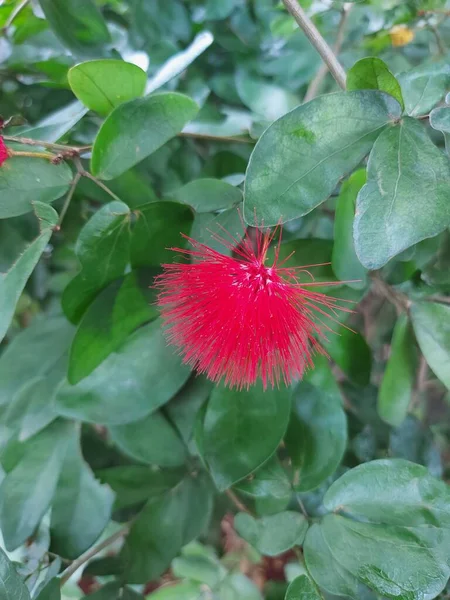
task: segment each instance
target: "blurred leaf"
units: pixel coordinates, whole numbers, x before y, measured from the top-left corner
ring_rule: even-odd
[[[183,247],[186,243],[181,234],[189,235],[194,215],[191,208],[175,202],[154,202],[139,207],[135,210],[136,220],[133,227],[131,239],[130,260],[133,267],[143,267],[151,265],[159,267],[161,263],[174,261],[175,253],[169,248],[174,247]]]
[[[0,486],[0,527],[7,550],[14,550],[24,543],[34,532],[42,518],[52,502],[65,456],[72,424],[61,421],[56,421],[32,438],[18,447],[20,458],[18,462],[3,480]]]
[[[305,575],[300,575],[302,576],[296,578],[290,585],[287,591],[286,595],[285,600],[323,600],[323,597],[317,589],[313,583],[310,578]]]
[[[397,100],[403,110],[404,104],[400,84],[384,62],[380,59],[375,57],[367,57],[356,62],[348,72],[346,84],[347,90],[356,90],[373,89],[383,91],[389,94]]]
[[[93,0],[83,0],[81,6],[78,0],[39,0],[40,5],[50,26],[62,43],[74,53],[83,56],[96,54],[101,50],[102,46],[110,42],[110,35],[101,14]]]
[[[391,345],[391,352],[380,388],[378,400],[378,411],[382,419],[393,426],[399,426],[406,417],[411,400],[415,377],[417,362],[417,354],[411,326],[406,315],[402,315],[398,319],[393,334]]]
[[[348,282],[347,285],[356,289],[364,289],[367,285],[367,272],[358,259],[355,250],[353,238],[353,226],[355,211],[356,199],[359,192],[362,187],[366,182],[366,174],[365,170],[361,169],[352,174],[348,180],[342,185],[337,202],[336,209],[334,227],[334,241],[332,257],[332,267],[335,274],[338,279]]]
[[[3,164],[0,171],[0,218],[8,218],[24,214],[33,210],[37,203],[50,203],[59,198],[67,191],[72,180],[72,171],[66,162],[56,165],[43,158],[11,157]]]
[[[450,107],[440,107],[432,110],[430,113],[429,121],[431,126],[435,129],[442,132],[444,136],[446,149],[448,154],[450,154]]]
[[[178,202],[190,205],[199,213],[216,211],[216,210],[229,208],[239,204],[242,200],[242,194],[240,190],[234,186],[221,180],[215,179],[200,179],[191,182],[176,190],[170,193],[170,197]]]
[[[112,179],[120,175],[151,154],[182,130],[185,124],[193,118],[199,110],[196,103],[186,96],[176,93],[161,93],[130,101],[114,109],[99,130],[93,146],[91,163],[92,173],[102,179]]]
[[[406,113],[414,118],[428,113],[444,96],[450,85],[450,67],[446,60],[417,67],[407,72],[400,73],[398,77],[403,93],[405,104]]]
[[[61,600],[61,586],[60,579],[55,577],[46,585],[35,598],[35,600]]]
[[[146,81],[146,73],[135,65],[121,60],[103,59],[84,62],[73,67],[69,70],[68,79],[72,90],[77,98],[87,107],[103,116],[108,115],[113,109],[127,101],[132,100],[142,95],[145,89]]]
[[[447,200],[447,193],[450,183],[450,165],[447,158],[432,143],[422,125],[414,119],[406,117],[399,124],[384,131],[375,144],[369,158],[368,167],[368,181],[358,195],[354,232],[356,252],[362,264],[369,269],[378,269],[399,253],[424,239],[438,234],[450,225],[450,213]]]
[[[167,38],[172,39],[176,41],[181,40],[186,42],[190,36],[191,28],[188,11],[184,4],[179,0],[173,0],[170,2],[163,0],[155,0],[150,4],[145,0],[135,0],[132,9],[132,25],[134,30],[142,44],[156,44]]]
[[[102,486],[94,477],[89,467],[85,462],[82,455],[77,433],[74,432],[69,441],[66,456],[56,490],[52,508],[51,521],[51,547],[53,552],[66,558],[75,559],[94,544],[109,522],[114,496],[110,489],[106,486]]]
[[[17,573],[13,564],[0,547],[0,588],[2,591],[2,600],[30,600],[30,595],[26,586],[21,577]]]
[[[176,583],[173,585],[164,586],[147,596],[147,600],[201,600],[202,598],[201,585],[191,582],[184,582],[180,583]]]
[[[162,412],[157,411],[138,421],[110,428],[111,438],[125,454],[139,461],[164,467],[174,467],[184,464],[186,457],[186,450],[179,436]]]
[[[224,490],[254,471],[273,455],[285,432],[289,420],[290,400],[290,392],[287,388],[277,389],[267,389],[263,391],[262,384],[259,383],[247,391],[232,390],[221,385],[213,389],[207,408],[203,426],[204,456],[211,470],[213,478],[219,490]]]
[[[83,117],[87,113],[88,109],[83,106],[80,102],[76,101],[54,112],[40,120],[34,125],[15,128],[12,133],[15,136],[21,136],[37,140],[52,142],[56,142],[72,129]]]
[[[186,478],[173,490],[157,498],[151,499],[132,526],[121,552],[121,557],[125,566],[125,579],[131,583],[143,583],[159,577],[169,566],[171,561],[178,553],[182,546],[188,543],[202,532],[209,521],[212,507],[212,499],[210,486],[207,480],[201,475],[194,479]]]
[[[308,213],[325,200],[332,192],[339,180],[356,166],[369,151],[381,131],[391,122],[400,116],[400,107],[394,99],[378,91],[354,91],[321,96],[295,109],[277,121],[264,132],[252,153],[247,172],[245,188],[244,213],[246,221],[253,224],[255,219],[266,226],[278,225],[279,221],[285,222]]]
[[[65,313],[69,320],[74,323],[78,322],[89,305],[95,298],[98,292],[113,280],[122,276],[129,261],[129,239],[130,211],[126,205],[118,201],[114,201],[100,208],[86,224],[79,235],[76,246],[76,253],[81,265],[81,270],[69,284],[63,293],[62,304]]]
[[[40,233],[38,237],[28,245],[24,251],[17,259],[8,272],[4,273],[0,273],[0,341],[4,338],[14,314],[18,300],[30,276],[53,233],[53,227],[57,224],[58,215],[50,206],[37,202],[34,205],[36,215],[39,220]]]
[[[238,3],[238,0],[207,0],[206,7],[205,20],[223,20],[230,16],[231,13]]]
[[[327,340],[321,342],[323,346],[329,354],[332,359],[344,372],[353,382],[360,386],[369,385],[372,365],[372,355],[371,350],[363,336],[359,333],[345,327],[341,327],[335,332],[330,333]]]
[[[122,346],[99,365],[94,372],[76,385],[62,384],[55,398],[55,407],[60,414],[90,422],[108,425],[118,425],[135,421],[145,416],[167,402],[182,386],[189,377],[190,369],[181,363],[181,359],[168,346],[162,331],[160,320],[158,319],[134,332]]]
[[[269,556],[276,556],[296,546],[302,545],[308,527],[308,523],[304,516],[296,512],[290,511],[285,511],[271,516],[267,516],[260,519],[254,519],[251,515],[244,513],[238,513],[235,518],[234,525],[239,535],[263,554]]]
[[[285,440],[288,451],[293,465],[298,471],[298,481],[295,485],[296,491],[308,491],[317,487],[334,472],[342,459],[347,444],[347,426],[340,391],[326,360],[323,359],[316,363],[315,370],[306,376],[306,380],[299,383],[294,390],[292,413]],[[326,435],[327,443],[322,442]]]
[[[230,573],[222,582],[219,589],[219,597],[229,600],[263,600],[262,595],[255,583],[243,574],[236,572],[234,573]]]
[[[88,598],[92,600],[143,600],[144,597],[133,589],[118,582],[110,582],[94,593],[88,595]]]
[[[450,389],[450,372],[449,368],[450,358],[450,307],[443,304],[427,302],[413,304],[411,312],[412,321],[419,346],[428,364],[439,379]]]
[[[155,306],[156,293],[152,287],[154,276],[160,271],[156,269],[141,270],[130,273],[124,277],[114,281],[99,293],[83,315],[71,346],[68,373],[68,378],[71,383],[75,384],[88,375],[125,341],[129,334],[142,324],[158,317],[158,312]]]
[[[426,466],[432,475],[436,477],[442,477],[442,463],[439,449],[434,440],[432,432],[429,428],[412,415],[408,415],[400,426],[394,429],[390,433],[389,446],[392,457],[401,458]]]

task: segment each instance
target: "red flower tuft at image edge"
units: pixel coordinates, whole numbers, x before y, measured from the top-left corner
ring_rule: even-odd
[[[163,264],[163,273],[156,278],[155,287],[159,289],[158,304],[165,324],[168,341],[181,351],[183,361],[216,383],[224,379],[225,385],[239,389],[248,388],[261,377],[264,388],[301,379],[306,368],[313,366],[312,356],[315,352],[326,354],[317,339],[324,336],[321,326],[330,330],[322,321],[321,316],[329,317],[339,307],[337,299],[306,288],[333,283],[300,283],[298,279],[305,267],[286,267],[279,257],[281,234],[275,250],[273,264],[266,265],[268,250],[278,228],[271,233],[255,229],[256,237],[253,243],[247,231],[241,242],[229,234],[230,241],[214,236],[236,256],[227,256],[183,234],[193,249],[171,248],[176,252],[192,259],[191,263]]]
[[[0,136],[0,166],[9,158],[9,154],[8,149],[4,142],[3,137]]]

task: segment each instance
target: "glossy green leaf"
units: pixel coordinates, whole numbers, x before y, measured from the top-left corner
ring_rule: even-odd
[[[290,390],[284,388],[263,390],[262,384],[258,383],[247,391],[232,390],[222,385],[213,390],[207,408],[203,426],[204,456],[211,470],[215,482],[220,491],[225,489],[254,471],[273,455],[285,432],[288,423],[290,407]]]
[[[48,582],[39,593],[35,600],[61,600],[61,584],[60,579],[55,577]]]
[[[167,402],[182,386],[190,375],[190,368],[181,364],[181,360],[168,345],[161,329],[161,324],[159,319],[137,330],[126,342],[97,367],[95,371],[76,385],[64,384],[59,390],[55,400],[55,408],[60,414],[85,421],[109,425],[117,425],[134,421],[145,416]]]
[[[450,389],[450,307],[443,304],[423,302],[413,304],[411,312],[412,321],[417,340],[421,350],[426,360],[433,371],[442,382]]]
[[[447,61],[438,61],[440,62],[430,63],[399,74],[398,79],[402,88],[406,112],[413,117],[416,117],[427,114],[445,95],[448,90],[450,83],[450,67]]]
[[[149,96],[130,101],[116,108],[109,116],[103,124],[98,133],[93,146],[91,163],[92,173],[102,179],[114,179],[154,152],[183,129],[184,125],[194,117],[198,110],[197,104],[189,98],[181,94],[168,92]]]
[[[114,495],[109,487],[101,485],[94,477],[89,467],[84,461],[78,439],[78,435],[74,432],[69,441],[66,456],[58,483],[52,507],[50,531],[52,552],[69,559],[75,559],[94,544],[104,530],[110,519]]]
[[[365,90],[370,89],[379,90],[388,93],[398,101],[403,109],[404,105],[400,84],[384,62],[380,59],[375,57],[367,57],[356,62],[347,74],[346,86],[348,90]]]
[[[367,273],[365,268],[361,264],[356,255],[353,238],[353,226],[355,211],[356,199],[359,192],[362,187],[366,182],[366,171],[362,169],[357,171],[342,185],[336,207],[334,226],[334,241],[332,257],[332,267],[335,274],[338,279],[348,282],[347,285],[356,289],[364,289],[367,285]]]
[[[58,215],[50,206],[37,202],[34,205],[35,212],[39,222],[40,232],[37,238],[30,243],[12,266],[8,272],[4,273],[0,273],[0,341],[4,338],[15,312],[16,305],[29,278],[40,258],[53,232],[53,227],[57,224]]]
[[[195,479],[186,478],[172,491],[150,500],[146,506],[132,526],[121,553],[121,558],[125,567],[124,576],[129,583],[144,583],[160,576],[169,566],[172,559],[177,555],[181,548],[201,533],[209,521],[212,507],[212,499],[210,485],[206,478],[199,476]]]
[[[155,305],[156,297],[156,291],[152,286],[155,275],[160,271],[156,269],[143,269],[129,273],[124,277],[114,281],[99,294],[87,309],[82,318],[72,343],[68,371],[68,378],[71,383],[75,384],[88,375],[125,341],[129,334],[142,324],[155,318],[159,315]]]
[[[62,305],[65,313],[69,320],[75,323],[79,321],[82,315],[99,291],[112,281],[122,276],[129,261],[129,239],[130,212],[128,207],[123,203],[115,201],[104,206],[96,212],[83,228],[77,240],[76,253],[81,265],[81,270],[65,289],[62,298]]]
[[[97,55],[103,45],[110,43],[110,35],[101,14],[93,0],[83,0],[82,4],[77,0],[39,0],[40,5],[51,28],[65,46],[78,55]]]
[[[164,467],[175,467],[183,464],[186,459],[186,452],[183,442],[170,423],[160,411],[153,413],[138,421],[110,428],[111,439],[127,455],[139,461]]]
[[[417,354],[411,326],[407,317],[403,314],[398,320],[394,329],[391,345],[391,353],[379,391],[378,402],[378,411],[382,419],[391,425],[397,427],[402,423],[406,416],[411,401],[416,372]]]
[[[127,101],[140,97],[144,92],[147,78],[145,72],[135,65],[121,60],[105,59],[84,62],[73,67],[69,70],[68,77],[69,83],[74,94],[86,107],[104,116],[109,114],[113,109]]]
[[[48,204],[61,197],[67,191],[72,180],[72,172],[69,166],[65,162],[55,165],[45,159],[21,157],[12,157],[3,164],[0,173],[0,218],[8,218],[24,214],[33,210],[37,202]]]
[[[208,212],[229,208],[239,204],[242,200],[242,194],[240,190],[234,186],[221,180],[215,179],[199,179],[189,183],[171,193],[169,196],[178,202],[190,205],[199,213]]]
[[[347,426],[345,413],[342,404],[342,399],[339,388],[325,358],[321,360],[317,359],[315,369],[308,374],[306,380],[298,384],[293,393],[291,417],[285,440],[286,445],[293,464],[298,471],[298,482],[295,487],[297,491],[308,491],[317,487],[334,472],[342,459],[347,444]],[[322,443],[326,437],[327,443]]]
[[[136,218],[133,228],[131,240],[130,258],[133,268],[152,265],[157,266],[166,262],[173,262],[176,253],[168,248],[173,247],[182,247],[186,244],[181,234],[189,235],[193,219],[193,213],[192,209],[182,204],[171,202],[155,202],[138,207],[135,212]]]
[[[323,597],[317,589],[309,577],[305,575],[301,575],[294,580],[289,586],[288,591],[287,589],[285,600],[323,600]]]
[[[330,356],[354,383],[361,386],[369,385],[372,363],[372,357],[371,350],[363,336],[358,332],[342,327],[334,327],[335,332],[330,332],[327,336],[327,340],[321,342],[324,347]]]
[[[393,99],[380,91],[354,91],[321,96],[295,109],[272,124],[260,138],[251,156],[247,171],[245,187],[244,214],[246,221],[253,224],[255,220],[267,226],[291,220],[308,213],[325,200],[330,195],[340,179],[355,167],[370,150],[377,137],[386,126],[400,116],[400,105]]]
[[[0,547],[0,591],[2,600],[30,600],[30,594],[25,584],[22,579],[18,574],[12,562],[8,558]]]
[[[57,421],[17,448],[21,458],[3,480],[0,486],[0,527],[7,550],[14,550],[22,544],[31,536],[49,507],[54,495],[64,460],[68,443],[68,438],[72,426],[68,423]]]
[[[378,138],[369,157],[367,182],[358,195],[356,214],[354,225],[354,236],[356,251],[361,263],[369,269],[378,269],[399,253],[424,239],[438,234],[450,225],[450,209],[448,201],[448,190],[450,183],[450,165],[448,159],[430,140],[422,124],[413,119],[405,117],[400,124],[387,130]]]
[[[240,481],[233,488],[245,496],[254,499],[257,514],[263,516],[276,513],[285,510],[292,496],[292,486],[287,474],[281,465],[277,457],[274,456],[253,473],[251,477]]]
[[[234,525],[239,535],[263,554],[269,556],[276,556],[290,549],[303,543],[308,527],[308,523],[304,516],[297,512],[289,511],[285,511],[277,514],[257,519],[246,513],[238,513],[235,518]]]
[[[448,154],[450,154],[450,107],[446,106],[447,107],[439,107],[432,110],[430,114],[429,121],[431,126],[435,129],[442,132],[444,136],[446,149]]]

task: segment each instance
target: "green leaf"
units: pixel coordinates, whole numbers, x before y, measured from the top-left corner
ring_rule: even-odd
[[[110,35],[101,14],[93,0],[84,0],[80,6],[79,0],[40,0],[40,5],[51,28],[64,45],[74,53],[80,55],[96,55],[104,45],[110,43]]]
[[[224,246],[222,242],[218,241],[214,236],[218,236],[223,237],[223,228],[237,240],[240,241],[244,235],[244,228],[242,222],[242,203],[238,206],[221,212],[217,214],[211,213],[196,213],[190,234],[192,238],[207,245],[211,248],[225,255],[231,255],[231,251]]]
[[[331,513],[308,531],[304,546],[306,564],[317,584],[331,593],[359,598],[358,588],[363,584],[386,597],[420,600],[425,595],[435,597],[443,588],[450,573],[446,558],[450,545],[450,491],[444,483],[431,477],[426,468],[401,460],[378,460],[358,466],[345,474],[332,485],[325,495],[324,505]]]
[[[347,426],[345,413],[343,409],[340,391],[326,360],[317,360],[315,368],[307,377],[306,381],[299,383],[294,391],[292,413],[285,440],[292,463],[299,473],[299,481],[296,485],[296,491],[308,491],[317,487],[331,475],[333,474],[342,459],[347,444]],[[326,437],[327,443],[322,443]]]
[[[72,90],[77,98],[89,109],[97,112],[103,116],[107,115],[115,108],[123,103],[141,96],[144,92],[147,78],[146,73],[140,68],[133,64],[121,60],[101,59],[89,61],[76,65],[69,70],[68,79]]]
[[[430,63],[399,74],[398,79],[402,89],[405,102],[405,107],[407,114],[413,117],[417,117],[429,113],[445,95],[449,88],[450,82],[450,67],[447,61],[441,61],[434,63]]]
[[[158,578],[169,566],[182,547],[201,533],[209,520],[212,507],[212,498],[209,484],[206,478],[201,475],[194,479],[186,478],[173,490],[157,498],[151,499],[132,526],[121,553],[121,558],[125,567],[124,576],[129,583],[143,583]]]
[[[221,385],[213,389],[208,405],[203,426],[203,434],[204,456],[211,470],[213,478],[219,490],[224,490],[254,471],[273,455],[285,432],[289,420],[290,402],[290,391],[284,388],[263,390],[262,384],[258,383],[247,391],[232,390]]]
[[[72,180],[72,172],[69,166],[65,162],[55,165],[45,159],[22,157],[11,157],[3,164],[0,173],[0,218],[8,218],[21,215],[30,212],[36,206],[36,202],[48,204],[61,197],[67,191]]]
[[[50,142],[56,142],[71,130],[82,118],[88,111],[80,102],[76,101],[52,113],[39,121],[35,125],[20,127],[14,129],[14,136],[20,136],[27,137],[32,139]]]
[[[430,113],[429,120],[430,124],[434,129],[442,132],[444,136],[446,149],[448,154],[450,154],[450,106],[434,108]]]
[[[178,202],[190,205],[199,213],[208,212],[229,208],[239,204],[242,200],[242,194],[240,190],[234,186],[221,180],[215,179],[200,179],[191,182],[176,190],[170,193],[170,197]]]
[[[117,351],[109,355],[107,359],[101,363],[93,373],[74,386],[66,383],[61,386],[55,398],[55,408],[60,414],[90,422],[108,425],[119,425],[140,419],[167,402],[182,386],[190,375],[190,369],[181,363],[180,359],[167,344],[159,319],[135,331]]]
[[[114,467],[97,471],[96,474],[102,482],[106,483],[111,487],[115,494],[115,500],[114,507],[116,510],[127,507],[134,507],[146,501],[150,498],[158,497],[172,489],[180,482],[184,473],[184,469],[156,470],[147,466],[135,465]]]
[[[368,385],[370,381],[372,362],[372,355],[371,350],[365,339],[360,333],[344,327],[339,328],[335,327],[336,331],[329,334],[327,340],[321,342],[324,347],[330,356],[353,382],[362,387]]]
[[[35,211],[39,221],[40,232],[38,237],[26,247],[24,251],[6,273],[0,273],[0,341],[4,338],[15,312],[16,305],[29,278],[44,251],[53,232],[53,227],[57,224],[58,215],[50,206],[37,202],[34,205]]]
[[[358,196],[354,230],[355,247],[359,260],[367,269],[378,269],[399,253],[426,238],[433,237],[450,225],[450,209],[448,201],[448,191],[450,183],[450,165],[447,157],[433,145],[421,123],[406,116],[399,125],[385,130],[375,143],[368,162],[368,180]]]
[[[399,317],[394,329],[391,345],[391,353],[379,391],[378,402],[378,412],[381,418],[391,425],[396,427],[400,425],[406,417],[411,400],[416,371],[417,355],[413,334],[407,315]]]
[[[198,600],[201,598],[202,590],[202,586],[196,583],[190,582],[184,582],[173,585],[163,587],[154,592],[147,597],[148,600]]]
[[[101,127],[96,137],[92,151],[91,168],[94,175],[102,179],[114,179],[151,154],[182,130],[184,126],[193,118],[198,111],[198,106],[193,100],[181,94],[169,92],[149,96],[128,102],[116,108],[108,117]]]
[[[366,90],[370,89],[379,90],[388,93],[397,100],[403,110],[404,104],[400,84],[384,62],[380,59],[375,57],[368,57],[357,61],[349,71],[347,75],[346,86],[347,90]]]
[[[251,515],[244,513],[238,513],[235,518],[234,525],[238,534],[254,547],[262,554],[269,556],[276,556],[290,549],[303,543],[308,527],[308,523],[304,516],[296,512],[290,511],[285,511],[271,516],[267,516],[260,519],[254,519]]]
[[[389,449],[391,457],[401,458],[426,466],[431,474],[436,477],[442,477],[443,469],[441,455],[439,447],[434,438],[432,430],[412,415],[408,415],[400,426],[391,430],[389,436]]]
[[[359,192],[362,187],[366,182],[366,174],[365,170],[361,169],[351,175],[349,179],[342,185],[336,207],[334,226],[334,242],[332,256],[332,268],[337,278],[343,281],[346,281],[348,286],[357,289],[364,289],[367,285],[367,273],[365,268],[361,264],[356,254],[353,239],[353,226],[355,211],[356,199]]]
[[[181,439],[163,413],[157,411],[138,421],[110,428],[111,438],[125,454],[139,461],[164,467],[174,467],[184,464],[186,457],[186,451]]]
[[[450,353],[450,307],[443,304],[423,302],[413,304],[411,311],[412,322],[419,346],[428,364],[439,379],[450,389],[450,373],[449,369]]]
[[[122,278],[115,280],[98,295],[87,309],[82,318],[72,343],[68,371],[68,380],[73,384],[77,383],[89,374],[125,341],[129,334],[142,324],[155,318],[159,315],[155,305],[156,291],[152,287],[154,276],[160,271],[156,269],[134,271]]]
[[[244,215],[247,222],[253,224],[255,220],[268,226],[291,220],[308,213],[325,200],[333,191],[339,180],[356,166],[370,150],[374,142],[384,127],[400,116],[400,107],[396,101],[386,94],[376,91],[355,91],[338,93],[321,96],[295,109],[272,124],[260,138],[251,156],[247,171],[245,186]]]
[[[0,547],[0,593],[2,600],[30,600],[30,595],[26,586],[21,577],[17,573],[13,564]]]
[[[93,593],[87,596],[92,600],[143,600],[143,596],[130,587],[129,587],[117,582],[109,582],[100,589]]]
[[[222,582],[219,589],[219,598],[223,598],[229,600],[264,600],[259,589],[253,581],[243,574],[238,572],[234,572],[229,574]]]
[[[130,212],[128,207],[121,202],[114,201],[99,209],[83,228],[77,240],[76,253],[81,265],[81,270],[69,284],[63,293],[62,304],[65,314],[71,322],[77,323],[86,309],[96,296],[99,291],[112,281],[122,276],[129,261],[129,236]]]
[[[313,276],[315,282],[335,282],[336,278],[331,267],[331,259],[333,244],[331,240],[321,239],[310,238],[306,239],[299,239],[281,243],[279,249],[279,256],[280,262],[289,257],[287,266],[296,266],[301,267],[305,266]],[[268,252],[268,258],[273,259],[275,255],[275,247],[271,247]],[[310,282],[311,278],[307,273],[304,276],[304,282]]]
[[[66,456],[58,483],[52,507],[51,522],[50,528],[52,541],[51,546],[53,552],[68,559],[75,559],[94,544],[109,522],[114,496],[110,489],[106,486],[102,486],[94,477],[89,467],[84,461],[81,451],[78,435],[74,433],[69,441]]]
[[[255,500],[255,507],[257,514],[263,516],[283,511],[287,506],[292,496],[292,488],[291,483],[285,471],[281,465],[277,457],[274,456],[261,467],[254,472],[251,477],[238,482],[234,487],[235,490]]]
[[[189,235],[193,219],[193,213],[192,209],[182,204],[171,202],[153,202],[135,209],[136,221],[133,228],[131,240],[131,263],[134,268],[152,265],[159,267],[161,263],[172,262],[175,254],[169,247],[184,247],[185,241],[181,234]]]
[[[309,577],[305,575],[301,575],[294,580],[289,586],[286,595],[285,600],[323,600],[323,596],[319,592]]]
[[[56,421],[32,438],[18,447],[20,454],[20,459],[14,467],[6,476],[0,486],[0,527],[7,550],[14,550],[26,541],[34,532],[51,503],[53,498],[66,453],[71,424],[60,421]]]
[[[61,600],[61,584],[60,579],[55,577],[56,578],[51,579],[40,592],[36,599],[37,600]]]

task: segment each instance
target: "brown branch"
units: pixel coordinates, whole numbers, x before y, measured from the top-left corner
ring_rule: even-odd
[[[224,492],[230,500],[239,511],[246,513],[252,516],[251,512],[245,505],[230,488]]]
[[[59,231],[72,199],[77,185],[81,178],[81,174],[77,171],[73,179],[65,200],[59,216],[58,222],[55,227],[55,231]]]
[[[91,148],[91,146],[76,146],[66,145],[40,140],[36,140],[32,138],[11,136],[7,135],[2,135],[4,140],[19,144],[46,148],[50,150],[54,150],[58,152],[73,152],[79,154],[89,151]]]

